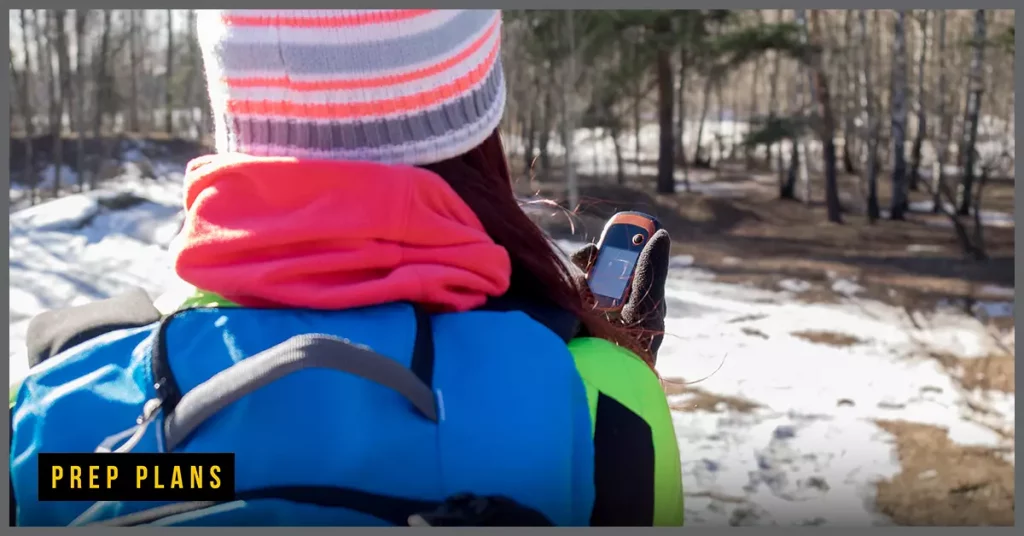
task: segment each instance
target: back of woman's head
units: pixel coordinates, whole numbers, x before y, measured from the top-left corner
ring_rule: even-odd
[[[639,351],[633,338],[588,305],[565,264],[545,235],[518,206],[497,129],[505,106],[506,90],[500,59],[501,13],[497,10],[206,10],[199,12],[199,33],[219,152],[319,160],[357,160],[425,167],[441,176],[473,210],[492,239],[508,251],[513,267],[509,292],[519,297],[546,300],[577,315],[591,334]]]

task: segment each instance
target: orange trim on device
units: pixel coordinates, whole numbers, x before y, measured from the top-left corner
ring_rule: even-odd
[[[634,225],[645,229],[648,233],[648,237],[652,236],[655,232],[654,222],[647,218],[632,214],[617,214],[610,219],[607,225],[608,226],[619,224],[625,224]]]

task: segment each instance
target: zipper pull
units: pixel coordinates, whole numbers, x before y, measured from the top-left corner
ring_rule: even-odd
[[[155,418],[163,403],[158,399],[149,399],[144,405],[142,414],[136,420],[136,424],[125,430],[112,435],[108,437],[96,448],[95,452],[100,453],[123,453],[130,452],[141,440],[147,430],[149,425]],[[125,440],[123,444],[114,450],[110,450],[121,441]]]

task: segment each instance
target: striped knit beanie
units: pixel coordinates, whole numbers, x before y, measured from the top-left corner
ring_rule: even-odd
[[[357,160],[416,165],[434,163],[465,153],[481,143],[497,128],[505,105],[506,91],[499,55],[501,14],[496,10],[200,10],[198,29],[215,126],[217,152],[237,152],[255,156],[290,156],[303,159]]]

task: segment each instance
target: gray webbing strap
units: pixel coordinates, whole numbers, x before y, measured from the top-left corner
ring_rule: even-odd
[[[185,394],[164,421],[165,449],[171,452],[208,419],[226,407],[258,389],[297,371],[313,368],[325,368],[347,373],[369,380],[389,388],[402,395],[428,419],[437,422],[437,406],[432,390],[408,368],[392,359],[339,338],[322,335],[300,335],[244,360],[222,371]]]

